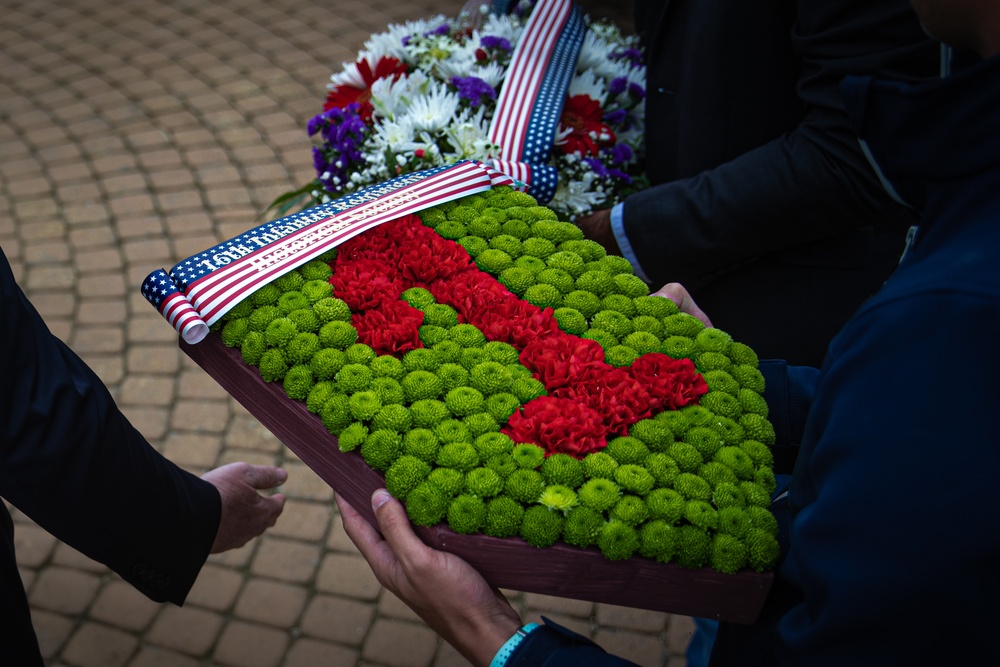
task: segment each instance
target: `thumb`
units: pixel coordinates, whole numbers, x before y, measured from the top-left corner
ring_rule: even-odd
[[[270,489],[278,486],[286,481],[288,476],[284,469],[271,466],[253,465],[245,472],[245,479],[253,488],[259,490]]]
[[[394,552],[400,557],[416,548],[418,549],[424,546],[411,527],[409,520],[401,503],[390,495],[385,489],[377,489],[372,496],[372,505],[381,533]]]

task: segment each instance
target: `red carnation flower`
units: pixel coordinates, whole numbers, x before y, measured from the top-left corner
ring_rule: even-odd
[[[654,402],[654,409],[670,409],[675,410],[698,401],[708,390],[707,384],[690,359],[675,359],[663,353],[650,353],[642,356],[633,363],[629,370],[632,377],[648,390]]]
[[[604,113],[600,103],[587,95],[573,95],[567,99],[559,123],[559,137],[555,142],[565,154],[578,152],[584,155],[597,155],[600,147],[614,145],[616,138],[613,130],[602,121]]]
[[[534,374],[550,391],[569,384],[587,382],[611,370],[611,366],[604,362],[604,349],[595,341],[564,334],[539,337],[527,344],[520,354],[520,362]]]
[[[592,378],[585,382],[572,383],[551,392],[556,397],[577,401],[587,406],[600,415],[607,434],[628,435],[628,426],[651,415],[651,396],[640,382],[631,377],[625,369],[609,367],[607,372]]]
[[[334,288],[336,296],[346,302],[354,313],[378,307],[387,301],[399,300],[402,291],[400,284],[394,277],[394,271],[391,265],[384,261],[369,259],[360,259],[342,262],[338,256],[330,282]]]
[[[397,79],[407,72],[406,65],[397,59],[392,57],[383,56],[378,60],[373,71],[367,59],[363,58],[357,61],[356,66],[363,82],[362,86],[343,84],[337,86],[329,91],[324,105],[324,111],[336,108],[342,109],[355,102],[359,104],[359,114],[366,123],[371,123],[373,107],[370,101],[371,97],[371,86],[375,81],[386,78]]]
[[[383,303],[379,308],[352,314],[352,323],[358,332],[358,340],[374,349],[378,354],[399,356],[413,349],[420,347],[419,328],[423,321],[424,313],[401,300],[394,301],[390,300]]]
[[[513,414],[502,431],[519,443],[534,443],[545,449],[548,454],[565,453],[581,459],[587,454],[603,449],[606,445],[601,415],[579,402],[546,396],[542,396],[526,403],[521,410]]]
[[[406,279],[416,283],[430,283],[443,278],[447,278],[474,268],[474,264],[466,251],[459,245],[440,236],[430,230],[433,237],[412,239],[412,244],[403,247],[399,261],[401,275]]]

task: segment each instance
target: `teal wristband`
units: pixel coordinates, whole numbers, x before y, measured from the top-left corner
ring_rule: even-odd
[[[536,623],[529,623],[518,629],[515,633],[499,650],[491,662],[490,667],[504,667],[508,658],[509,658],[527,635],[540,625]]]

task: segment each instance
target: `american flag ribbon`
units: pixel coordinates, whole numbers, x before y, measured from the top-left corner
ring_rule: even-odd
[[[188,343],[194,344],[205,338],[211,325],[254,291],[374,226],[452,200],[503,185],[524,185],[482,163],[468,160],[451,165],[408,174],[358,191],[335,200],[265,224],[178,263],[169,272],[159,269],[149,274],[141,286],[141,293]]]
[[[488,135],[492,143],[500,146],[500,154],[493,162],[494,167],[528,184],[530,193],[542,204],[550,201],[555,192],[559,176],[556,168],[547,164],[553,145],[558,123],[586,30],[582,12],[571,0],[538,0],[515,47],[496,106]]]

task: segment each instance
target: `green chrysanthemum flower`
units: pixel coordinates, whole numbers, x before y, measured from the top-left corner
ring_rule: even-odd
[[[624,491],[643,496],[652,491],[655,484],[655,480],[653,476],[647,469],[642,466],[633,464],[623,464],[615,471],[615,480]]]
[[[693,444],[687,442],[679,441],[669,445],[666,453],[673,459],[680,470],[684,472],[691,473],[696,472],[702,465],[705,461],[701,453]]]
[[[616,288],[612,275],[599,271],[586,270],[576,278],[576,289],[582,291],[594,294],[597,298],[602,298],[615,292]]]
[[[504,480],[496,471],[486,467],[475,467],[466,474],[465,482],[466,486],[466,492],[484,499],[488,499],[498,495],[503,492],[504,486]]]
[[[410,407],[411,415],[416,426],[422,428],[433,428],[451,416],[450,412],[444,404],[444,403],[436,399],[420,399],[413,401]],[[406,394],[406,387],[402,389]]]
[[[765,389],[765,380],[761,372],[757,368],[746,365],[734,365],[729,370],[734,379],[743,387],[762,394]]]
[[[313,311],[321,325],[333,321],[338,321],[351,322],[351,314],[349,306],[339,298],[329,297],[320,300],[313,304]]]
[[[544,260],[556,252],[557,252],[556,245],[549,240],[536,236],[532,236],[523,240],[522,249],[525,255],[535,257]]]
[[[535,236],[545,238],[551,241],[557,246],[566,241],[583,239],[583,231],[572,223],[559,221],[555,213],[550,209],[541,206],[537,206],[530,210],[535,211],[537,221],[531,226],[532,232]]]
[[[540,548],[550,546],[560,537],[564,521],[563,515],[540,505],[533,505],[526,510],[522,519],[520,534],[523,539],[533,546]]]
[[[519,469],[512,459],[509,455],[495,455],[486,459],[485,466],[496,472],[500,477],[506,481],[512,473]]]
[[[449,220],[453,220],[468,224],[478,216],[478,212],[476,209],[468,205],[470,200],[466,200],[446,213]]]
[[[453,497],[461,493],[465,486],[465,477],[464,473],[456,469],[443,467],[435,467],[428,476],[428,481],[439,487],[448,497]]]
[[[704,460],[709,460],[724,446],[724,441],[722,437],[718,432],[711,428],[703,426],[694,426],[686,431],[683,437],[683,441],[695,447],[700,453]]]
[[[649,288],[644,281],[632,274],[628,273],[619,273],[613,276],[614,283],[618,292],[631,298],[645,297],[649,295]]]
[[[308,308],[312,305],[305,295],[298,291],[290,291],[282,294],[277,301],[277,306],[282,312],[286,317],[291,311]]]
[[[360,343],[356,343],[347,347],[344,351],[348,363],[361,364],[366,366],[370,366],[371,362],[375,360],[378,356],[374,349],[365,344]]]
[[[483,333],[473,325],[464,323],[455,325],[451,328],[449,334],[451,339],[460,345],[465,348],[482,348],[487,341]]]
[[[580,336],[583,338],[596,341],[605,351],[609,350],[619,345],[619,341],[609,332],[598,329],[590,329]]]
[[[494,361],[485,361],[472,368],[468,375],[468,384],[483,396],[488,396],[499,393],[505,393],[509,391],[513,381],[510,371],[501,363]]]
[[[457,361],[460,365],[467,370],[471,371],[473,367],[487,360],[485,351],[480,347],[466,347],[461,350]]]
[[[695,317],[689,314],[680,312],[666,317],[663,321],[665,332],[668,336],[680,336],[695,339],[698,334],[705,329],[705,325]]]
[[[245,337],[250,330],[248,320],[243,318],[228,321],[224,326],[221,333],[221,339],[224,345],[231,348],[240,347]]]
[[[585,318],[589,319],[602,309],[601,299],[593,292],[577,289],[566,294],[563,300],[563,306],[569,308],[579,311]]]
[[[634,554],[639,547],[639,536],[633,525],[620,521],[610,521],[602,529],[597,541],[597,546],[608,560],[627,560]]]
[[[770,507],[770,495],[764,487],[754,482],[748,481],[744,481],[739,484],[739,488],[743,493],[746,498],[749,505],[753,505],[764,508]]]
[[[776,537],[779,531],[779,525],[772,512],[765,508],[753,505],[745,508],[746,513],[750,519],[752,528],[764,531],[766,533]]]
[[[710,501],[712,497],[712,489],[708,482],[694,474],[688,473],[682,473],[674,480],[674,489],[687,499],[694,500]]]
[[[526,268],[515,266],[502,270],[498,277],[499,282],[509,289],[513,293],[522,297],[529,288],[536,284],[536,278],[534,273]]]
[[[759,441],[746,439],[738,446],[749,455],[755,466],[760,466],[773,467],[774,462],[772,453],[770,448]]]
[[[543,383],[531,377],[521,377],[512,381],[510,391],[522,405],[538,397],[547,395],[547,391]]]
[[[314,259],[299,267],[298,270],[303,278],[306,282],[315,280],[322,281],[326,281],[332,276],[332,270],[327,263],[319,259]]]
[[[717,487],[720,483],[738,484],[739,479],[730,467],[715,460],[706,463],[698,469],[697,474],[708,482],[713,488]]]
[[[605,451],[617,461],[620,465],[631,464],[642,465],[651,454],[648,448],[640,439],[629,436],[620,436],[609,441]]]
[[[315,306],[320,301],[331,297],[333,292],[332,287],[327,280],[311,280],[306,282],[301,286],[301,291],[311,305]]]
[[[638,551],[640,555],[665,563],[669,562],[675,557],[680,545],[680,533],[666,521],[660,520],[654,520],[648,522],[641,527],[639,533],[639,544]]]
[[[599,478],[613,480],[615,471],[619,467],[619,463],[610,454],[605,451],[598,451],[586,455],[583,460],[584,472],[588,478]]]
[[[550,266],[536,275],[536,282],[539,284],[546,284],[556,288],[562,296],[574,290],[575,281],[571,274],[562,269]],[[551,262],[552,258],[559,257],[561,253],[556,253],[548,260]]]
[[[405,353],[402,358],[403,365],[408,372],[419,371],[425,371],[434,372],[441,365],[442,360],[439,354],[432,349],[424,348],[416,348]]]
[[[493,275],[497,275],[506,269],[510,268],[514,265],[514,261],[512,257],[504,251],[488,247],[477,254],[474,259],[479,268]]]
[[[443,387],[440,379],[433,373],[427,370],[415,370],[408,373],[400,382],[408,402],[415,402],[430,399],[434,399],[440,396]]]
[[[587,320],[580,312],[572,308],[565,307],[561,307],[554,310],[553,314],[556,319],[561,330],[574,335],[581,335],[588,329]]]
[[[261,355],[258,368],[262,379],[267,382],[274,382],[282,380],[289,367],[287,361],[284,351],[278,348],[272,348],[267,350]]]
[[[656,348],[649,351],[659,351],[662,346],[661,340],[664,338],[664,329],[660,319],[647,315],[637,315],[632,318],[633,329],[635,333],[642,332],[652,335],[657,340],[657,344]]]
[[[459,534],[470,534],[478,532],[485,523],[486,513],[486,506],[482,499],[470,494],[463,494],[456,497],[450,504],[446,513],[446,520],[452,531]]]
[[[608,479],[598,477],[589,480],[579,487],[578,496],[581,503],[595,511],[602,512],[609,510],[617,504],[621,497],[621,489],[616,483]]]
[[[674,302],[667,298],[659,296],[650,295],[648,296],[640,296],[633,299],[633,302],[639,315],[653,317],[661,321],[665,318],[678,313],[679,310]]]
[[[338,320],[334,320],[326,323],[319,329],[319,337],[321,345],[324,347],[334,348],[342,350],[357,342],[358,336],[358,332],[350,323]]]
[[[463,417],[478,412],[482,409],[484,398],[481,392],[471,387],[465,386],[461,386],[450,390],[446,395],[444,400],[445,404],[453,415],[459,417]]]
[[[385,480],[386,488],[392,496],[401,500],[405,500],[407,495],[415,488],[426,479],[432,468],[424,461],[411,455],[403,454],[389,467],[385,474]]]
[[[293,400],[305,400],[309,394],[314,385],[314,379],[312,374],[308,367],[304,365],[296,365],[291,367],[285,375],[283,381],[283,388],[286,394]]]
[[[312,333],[299,333],[290,340],[285,347],[286,354],[290,363],[295,365],[304,364],[308,364],[314,356],[320,349],[320,345],[318,337]]]
[[[565,515],[568,511],[577,505],[579,501],[576,493],[571,488],[564,485],[554,484],[544,487],[537,502],[551,510],[560,512]]]
[[[369,429],[361,422],[353,422],[342,429],[337,437],[338,439],[338,448],[343,452],[354,451],[363,445],[369,433]]]
[[[713,460],[724,465],[732,471],[741,480],[752,480],[754,475],[755,468],[754,463],[750,456],[741,448],[734,446],[728,446],[722,448],[714,455]]]
[[[743,428],[748,439],[761,442],[769,446],[774,445],[776,436],[774,429],[768,420],[757,414],[750,413],[740,416],[739,423]]]
[[[350,395],[349,402],[349,406],[351,414],[354,420],[363,421],[371,421],[383,406],[377,393],[370,391],[359,391]]]
[[[439,487],[428,480],[423,482],[407,494],[405,509],[410,521],[416,525],[428,527],[438,524],[444,519],[450,502],[450,497]]]
[[[639,357],[639,353],[631,347],[624,345],[617,345],[606,350],[605,362],[617,368],[628,367]]]
[[[441,445],[440,441],[434,433],[430,429],[424,428],[413,428],[403,436],[403,453],[417,458],[426,463],[433,463],[437,458]]]
[[[728,393],[720,391],[710,391],[702,396],[699,402],[700,404],[720,416],[731,418],[738,418],[742,411],[740,403],[735,397]]]
[[[427,289],[419,287],[413,287],[402,292],[401,298],[411,306],[418,309],[422,309],[432,304],[436,301],[432,293]]]
[[[734,507],[743,509],[747,507],[746,497],[737,484],[728,482],[720,482],[715,487],[713,491],[712,500],[713,504],[718,508]]]
[[[253,311],[255,307],[250,299],[246,298],[228,311],[223,317],[223,321],[230,321],[238,319],[247,319]]]
[[[459,345],[450,339],[450,331],[449,334],[449,339],[444,340],[435,344],[432,349],[440,356],[442,363],[458,363],[463,352],[463,348]]]
[[[470,442],[464,441],[453,441],[451,442],[445,442],[441,447],[436,461],[437,465],[458,470],[463,472],[467,472],[480,465],[480,457],[474,446]]]
[[[749,389],[740,388],[737,397],[737,401],[743,412],[757,414],[767,419],[769,412],[769,407],[764,398],[756,392]]]
[[[579,255],[573,252],[557,250],[546,259],[547,266],[551,269],[560,270],[569,280],[560,276],[559,281],[565,283],[565,289],[559,288],[564,293],[569,292],[572,288],[572,282],[584,273],[584,259]]]
[[[672,335],[667,337],[663,342],[660,351],[675,359],[691,358],[697,354],[697,348],[693,339],[681,336]]]
[[[509,537],[519,534],[524,514],[524,510],[521,504],[508,496],[497,496],[489,501],[486,505],[486,514],[483,529],[485,534],[495,537]]]
[[[555,309],[561,307],[563,300],[562,293],[555,287],[549,284],[539,283],[530,287],[525,291],[523,296],[524,300],[540,308],[551,308]]]
[[[637,496],[629,494],[623,494],[622,496],[609,512],[610,517],[623,522],[631,526],[638,526],[648,518],[649,514],[648,508],[644,500]]]
[[[360,448],[361,455],[367,464],[374,469],[384,471],[388,469],[402,453],[402,437],[396,432],[384,430],[374,430],[368,436]]]
[[[442,327],[433,325],[421,325],[418,329],[418,336],[422,344],[426,347],[431,348],[438,343],[448,340],[448,330]]]
[[[527,469],[534,469],[540,467],[545,458],[545,450],[541,447],[535,444],[529,443],[519,443],[514,445],[512,452],[512,456],[515,462],[519,467]]]
[[[305,400],[308,411],[313,414],[318,414],[326,402],[336,391],[335,384],[329,381],[318,381],[311,389]]]
[[[543,260],[537,257],[530,255],[522,255],[515,260],[513,269],[514,268],[524,269],[530,271],[533,276],[536,276],[547,268],[547,266]]]
[[[463,423],[469,428],[473,438],[477,438],[485,433],[494,432],[499,432],[501,426],[492,416],[485,412],[478,412],[467,416],[462,419]]]
[[[682,567],[691,568],[700,568],[708,562],[711,552],[711,539],[705,531],[693,525],[679,527],[680,543],[678,551],[677,563]]]
[[[521,404],[518,398],[512,394],[504,392],[495,394],[487,397],[484,403],[484,410],[501,424],[506,423],[512,414],[519,408]]]
[[[698,500],[691,500],[686,503],[683,515],[685,519],[693,525],[697,526],[707,531],[714,531],[718,526],[718,513],[709,502]]]
[[[779,545],[775,537],[764,531],[751,528],[745,540],[747,551],[747,564],[759,572],[763,572],[772,568],[778,560],[780,550]]]
[[[718,509],[719,532],[731,535],[738,538],[744,538],[753,526],[752,522],[749,515],[744,509],[738,507],[731,506]]]
[[[501,233],[501,221],[492,216],[486,216],[480,215],[468,223],[467,227],[469,234],[481,237],[489,241]]]
[[[562,539],[568,544],[584,548],[596,544],[598,537],[606,522],[602,515],[589,507],[578,505],[570,510],[566,515],[562,531]]]
[[[528,238],[531,233],[530,226],[522,220],[512,219],[514,220],[508,220],[501,225],[501,233],[504,235],[508,235],[522,241]]]
[[[473,440],[473,436],[470,429],[464,422],[453,419],[445,419],[433,428],[435,434],[444,444],[453,443],[466,443],[471,444]]]
[[[382,408],[378,411],[372,419],[372,429],[383,429],[401,433],[407,432],[412,427],[412,418],[408,409],[400,404],[391,404],[387,405],[383,404]],[[378,397],[378,392],[371,392],[376,394]]]
[[[353,364],[347,363],[334,376],[339,390],[348,395],[367,389],[370,385],[373,379],[372,374],[367,366],[359,364]]]
[[[617,338],[621,339],[633,332],[632,322],[627,316],[619,312],[611,310],[603,310],[594,315],[591,321],[591,328],[604,330],[609,332]]]
[[[525,468],[520,468],[513,472],[506,478],[505,487],[505,492],[517,501],[527,504],[536,502],[545,486],[541,473],[536,470]]]
[[[585,475],[582,462],[569,454],[561,453],[553,453],[542,461],[540,470],[548,485],[560,485],[575,489],[583,483]]]
[[[343,393],[333,393],[321,409],[319,413],[322,422],[327,431],[334,435],[339,435],[341,431],[354,421],[350,410],[349,401],[349,397]]]
[[[739,342],[734,341],[730,346],[728,353],[734,365],[748,366],[753,368],[757,368],[759,363],[758,357],[755,351],[747,345]]]
[[[631,425],[629,429],[629,435],[642,441],[652,452],[663,451],[674,441],[674,437],[668,426],[664,422],[653,419],[643,419]]]
[[[741,540],[731,534],[719,533],[712,539],[709,563],[714,569],[725,574],[734,574],[747,564],[748,550]]]
[[[650,517],[655,520],[662,520],[672,525],[677,523],[682,517],[688,501],[679,493],[673,489],[659,488],[649,493],[645,499]]]
[[[681,471],[676,461],[670,456],[664,453],[654,453],[645,461],[645,467],[653,475],[657,486],[671,486]]]
[[[638,315],[632,299],[627,296],[616,293],[606,295],[602,300],[602,310],[614,311],[620,313],[630,320]]]
[[[489,243],[491,248],[500,250],[506,253],[515,260],[523,254],[523,246],[520,238],[510,235],[501,233],[490,238]],[[500,231],[502,232],[502,226]]]
[[[282,292],[275,284],[271,283],[263,286],[251,294],[248,298],[254,306],[259,307],[274,304],[280,296]]]
[[[312,333],[318,331],[321,323],[311,308],[292,310],[287,316],[293,323],[299,331]]]
[[[443,224],[444,230],[442,234],[441,227],[437,228],[438,233],[443,237],[452,240],[456,240],[458,244],[464,248],[469,256],[474,259],[482,252],[490,248],[487,240],[477,236],[467,235],[467,228],[463,225],[450,221]]]
[[[514,444],[510,437],[506,434],[495,431],[484,433],[478,436],[473,443],[483,460],[487,460],[494,456],[508,455],[512,452]]]
[[[266,344],[270,347],[283,347],[297,335],[299,331],[291,320],[286,317],[281,317],[273,320],[269,323],[264,332],[265,340]]]
[[[774,473],[772,469],[765,467],[761,467],[756,470],[753,477],[753,482],[761,487],[771,496],[777,487],[777,481]]]

